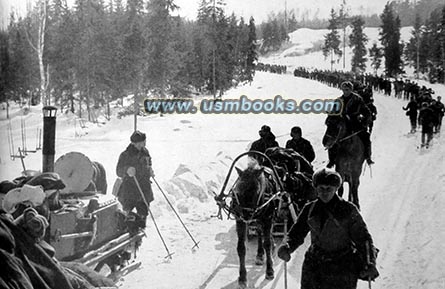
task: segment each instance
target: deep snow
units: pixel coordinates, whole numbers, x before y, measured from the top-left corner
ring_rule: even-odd
[[[175,253],[169,262],[164,259],[166,253],[152,223],[148,222],[147,235],[138,254],[143,267],[118,281],[122,288],[189,289],[235,288],[238,275],[235,225],[233,220],[219,220],[210,216],[217,210],[211,191],[219,192],[232,160],[247,149],[251,142],[258,138],[258,129],[264,124],[270,125],[280,145],[284,145],[292,125],[302,126],[304,137],[312,142],[317,156],[314,165],[317,169],[325,164],[327,156],[320,143],[324,130],[324,115],[310,114],[277,115],[272,114],[208,115],[198,114],[139,117],[138,128],[146,132],[148,137],[147,146],[152,156],[157,180],[183,218],[194,238],[200,241],[198,250],[191,251],[193,243],[167,205],[157,187],[153,185],[156,200],[152,204],[152,210],[170,251]],[[359,191],[362,213],[380,251],[378,262],[381,277],[373,284],[373,288],[419,288],[432,289],[445,288],[445,244],[444,218],[440,217],[445,207],[445,149],[440,136],[435,137],[431,150],[421,151],[416,148],[420,140],[419,134],[408,135],[409,121],[401,107],[405,105],[404,101],[376,94],[375,99],[379,114],[373,131],[374,166],[365,170]],[[117,158],[128,144],[133,125],[133,117],[118,119],[114,116],[111,121],[99,125],[88,123],[88,128],[83,129],[75,125],[75,117],[58,112],[56,158],[71,151],[82,152],[94,161],[99,161],[106,167],[109,193],[114,182]],[[306,98],[332,98],[340,95],[340,91],[310,80],[294,77],[289,74],[280,75],[258,72],[252,84],[229,90],[223,98],[236,98],[243,95],[253,98],[272,98],[277,95],[298,100]],[[253,266],[255,242],[249,242],[247,259],[250,288],[284,288],[282,262],[275,257],[276,279],[270,282],[264,281],[264,269]],[[0,180],[11,179],[18,176],[22,170],[20,160],[11,161],[9,157],[5,111],[0,111]],[[16,109],[11,120],[15,146],[20,143],[20,120],[26,120],[28,149],[34,146],[36,128],[41,126],[41,108],[35,106],[24,117]],[[304,247],[297,250],[288,266],[289,288],[298,288]],[[41,169],[41,153],[27,155],[24,161],[28,169]],[[325,63],[322,57],[313,57],[312,66],[322,67]],[[433,85],[437,95],[445,95],[445,86]],[[368,288],[366,282],[360,282],[359,288]],[[288,59],[280,58],[285,64]]]

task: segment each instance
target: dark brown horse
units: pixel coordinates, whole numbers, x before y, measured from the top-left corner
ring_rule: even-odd
[[[348,129],[345,120],[339,116],[331,115],[326,118],[326,124],[327,128],[322,141],[324,146],[329,149],[335,146],[337,151],[335,161],[335,170],[340,173],[343,179],[343,182],[347,182],[349,186],[349,198],[348,200],[352,202],[359,208],[358,190],[360,182],[360,178],[364,161],[364,146],[357,134],[349,130]],[[343,187],[342,185],[338,192],[341,197],[343,194]]]
[[[236,167],[239,177],[233,189],[233,202],[231,208],[236,218],[236,229],[238,237],[237,249],[240,265],[238,283],[240,288],[247,288],[247,274],[245,264],[246,248],[245,244],[247,237],[247,228],[249,223],[255,221],[257,225],[258,237],[258,245],[256,259],[256,265],[264,265],[264,253],[266,258],[266,280],[272,280],[274,276],[272,253],[272,229],[273,219],[278,200],[273,199],[277,192],[275,184],[266,176],[265,170],[266,168],[253,165],[244,170],[244,171]]]

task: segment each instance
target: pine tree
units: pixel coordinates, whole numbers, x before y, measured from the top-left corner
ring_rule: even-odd
[[[422,33],[421,27],[421,23],[420,14],[416,12],[415,23],[413,29],[411,33],[412,35],[410,39],[405,48],[405,57],[408,62],[410,66],[415,67],[415,70],[417,74],[420,72],[420,47],[421,43],[420,41]]]
[[[346,46],[347,39],[346,32],[346,28],[349,24],[350,23],[349,10],[346,3],[346,0],[343,0],[339,11],[338,20],[337,18],[338,27],[342,30],[343,34],[343,39],[342,43],[343,45],[342,49],[343,63],[343,69],[345,68]]]
[[[444,83],[445,83],[445,6],[443,6],[442,11],[440,26],[440,32],[439,30],[441,47],[442,57],[441,69],[439,72],[439,82]]]
[[[329,55],[330,57],[331,66],[331,70],[333,69],[334,59],[334,54],[338,56],[339,58],[342,56],[342,52],[340,48],[339,49],[340,43],[340,38],[338,30],[338,21],[336,13],[334,9],[331,9],[331,17],[329,20],[329,24],[328,28],[330,31],[326,36],[325,34],[325,39],[323,49],[323,54],[326,59]]]
[[[34,57],[35,53],[29,44],[28,40],[30,36],[26,37],[26,32],[29,26],[30,17],[21,20],[16,22],[14,15],[11,13],[10,22],[8,28],[9,50],[9,67],[8,74],[9,76],[8,87],[12,88],[12,98],[17,100],[21,99],[40,85],[39,73],[39,69],[37,57]]]
[[[8,39],[8,35],[6,31],[0,30],[0,102],[3,102],[7,100],[6,91],[7,93],[8,87],[8,82],[10,81],[9,72],[10,68],[9,63],[9,52]]]
[[[229,25],[229,19],[225,14],[223,7],[226,3],[220,0],[215,2],[203,0],[198,11],[198,22],[204,34],[196,39],[202,46],[198,49],[200,50],[199,61],[201,64],[201,74],[205,80],[206,85],[208,90],[213,92],[215,98],[218,90],[220,97],[226,89],[232,86],[233,72],[233,64],[230,58],[229,37],[228,33]]]
[[[178,65],[173,61],[178,59],[172,58],[174,50],[173,52],[170,45],[172,32],[172,22],[170,14],[173,11],[178,8],[173,2],[173,0],[150,0],[147,6],[148,10],[147,27],[146,32],[149,34],[144,36],[148,40],[147,44],[146,55],[148,60],[146,74],[149,85],[149,89],[153,90],[158,93],[160,97],[165,97],[166,90],[169,85],[169,80],[173,78],[173,74],[174,67]]]
[[[385,71],[388,76],[395,76],[400,73],[403,72],[402,68],[403,64],[401,56],[402,55],[403,47],[400,43],[400,21],[399,16],[395,17],[391,4],[387,3],[382,14],[380,16],[382,23],[380,35],[380,40],[382,44],[384,52],[385,60]]]
[[[367,58],[365,57],[367,52],[366,44],[368,40],[367,36],[363,32],[363,28],[364,22],[361,17],[355,17],[352,21],[353,28],[352,33],[349,38],[350,41],[350,45],[353,49],[353,55],[351,63],[351,71],[358,73],[362,73],[365,71]]]
[[[256,41],[257,41],[256,37],[256,33],[255,22],[253,17],[251,17],[249,21],[249,24],[248,29],[249,27],[248,42],[247,40],[248,47],[246,63],[245,71],[246,79],[250,82],[254,81],[253,80],[253,76],[255,75],[255,63],[258,59],[257,48]]]
[[[371,58],[371,66],[372,66],[374,70],[374,74],[377,74],[377,72],[381,65],[383,54],[382,48],[380,48],[378,47],[376,42],[374,42],[372,47],[369,49],[369,53]]]
[[[53,95],[58,102],[59,100],[62,108],[66,104],[70,106],[70,111],[75,112],[74,103],[74,89],[75,85],[74,62],[74,50],[75,42],[74,38],[75,30],[74,20],[72,14],[61,0],[56,0],[53,5],[53,9],[50,10],[50,23],[48,31],[47,59],[50,66],[50,89],[54,91]],[[65,94],[68,99],[61,99]]]

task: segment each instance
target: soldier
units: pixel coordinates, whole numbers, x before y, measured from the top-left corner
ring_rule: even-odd
[[[271,128],[267,125],[263,125],[259,131],[260,139],[257,140],[253,142],[249,151],[257,151],[263,153],[269,148],[276,147],[280,146],[279,145],[275,139],[275,135],[271,132]],[[259,164],[263,164],[263,158],[256,155],[252,155],[253,158],[257,160]]]
[[[428,148],[433,137],[433,132],[435,120],[436,117],[433,110],[429,105],[427,102],[423,102],[419,113],[418,122],[422,127],[421,146],[422,147],[424,147]]]
[[[306,139],[302,137],[302,131],[300,127],[296,126],[291,129],[290,137],[291,135],[292,139],[288,140],[286,144],[286,148],[291,149],[292,149],[303,156],[310,164],[315,158],[315,154],[312,146],[310,142]]]
[[[124,211],[129,212],[135,208],[144,221],[144,225],[147,216],[150,202],[154,200],[151,185],[150,177],[154,176],[152,165],[151,157],[146,147],[146,134],[136,130],[130,137],[131,142],[124,152],[122,152],[119,158],[116,170],[117,175],[123,179],[117,195],[118,199],[121,203]],[[138,187],[136,181],[140,184],[140,190]]]
[[[416,131],[417,125],[418,105],[414,97],[411,97],[411,99],[409,103],[408,103],[406,107],[402,107],[402,109],[407,111],[405,115],[409,116],[411,125],[411,131],[409,132],[413,133]]]
[[[433,111],[435,112],[436,118],[436,119],[434,127],[435,128],[434,133],[439,133],[441,128],[442,121],[445,111],[445,107],[443,103],[441,101],[441,96],[437,96],[437,99],[432,106]]]
[[[353,86],[351,82],[346,81],[341,84],[341,88],[344,94],[339,99],[343,104],[341,115],[346,122],[347,128],[353,133],[357,133],[363,143],[365,148],[364,150],[365,158],[369,166],[374,163],[371,158],[371,145],[370,134],[368,131],[368,127],[372,119],[372,114],[360,96],[352,92]],[[328,167],[334,167],[337,149],[335,145],[328,151],[329,160]]]
[[[287,235],[287,243],[280,246],[278,250],[278,257],[287,262],[291,259],[291,253],[304,243],[305,238],[310,231],[311,235],[311,245],[306,253],[302,268],[301,289],[323,289],[332,288],[355,289],[359,278],[363,280],[373,280],[379,276],[376,266],[376,254],[377,250],[373,245],[373,241],[365,223],[356,206],[351,203],[340,198],[336,193],[342,182],[341,176],[332,169],[322,168],[315,172],[313,176],[313,184],[317,192],[318,198],[305,206]]]

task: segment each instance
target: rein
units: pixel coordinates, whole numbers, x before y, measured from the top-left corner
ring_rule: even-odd
[[[334,145],[342,142],[353,137],[353,136],[357,135],[363,131],[365,130],[363,129],[360,130],[351,134],[340,139],[338,139],[338,133],[336,137],[335,136],[335,141],[333,142],[331,146],[325,148],[325,150],[327,150],[333,147]],[[327,136],[332,137],[331,135],[327,135]]]
[[[230,168],[227,176],[224,183],[219,195],[215,195],[215,200],[219,208],[218,214],[215,216],[222,219],[221,211],[223,210],[228,214],[228,219],[231,213],[237,218],[241,220],[246,223],[249,223],[255,221],[255,216],[263,209],[274,200],[281,197],[285,192],[284,186],[272,162],[268,156],[260,152],[256,151],[250,151],[241,154],[234,160]],[[231,174],[236,163],[239,159],[246,155],[251,155],[254,154],[260,156],[267,160],[270,164],[273,175],[279,187],[278,192],[272,195],[270,199],[255,209],[238,206],[242,211],[251,211],[250,218],[246,220],[242,215],[238,214],[238,211],[231,208],[226,204],[225,200],[229,195],[233,195],[238,205],[239,201],[237,194],[232,192],[233,186],[235,186],[236,182],[232,187],[229,194],[224,194],[228,182]],[[264,191],[263,189],[259,196],[257,202],[258,206],[262,198],[262,192]]]

